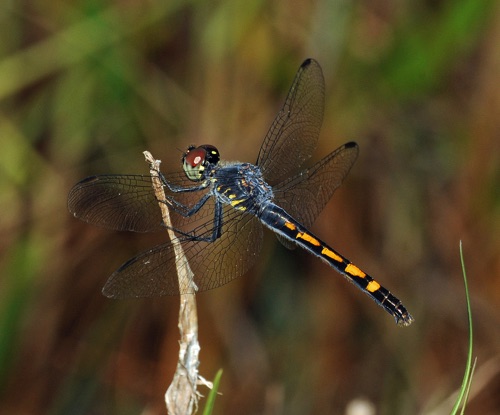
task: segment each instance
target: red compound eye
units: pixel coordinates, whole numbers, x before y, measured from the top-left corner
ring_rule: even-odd
[[[199,147],[189,151],[185,156],[185,163],[187,163],[192,167],[196,167],[202,163],[205,159],[206,155],[206,151],[202,148]]]

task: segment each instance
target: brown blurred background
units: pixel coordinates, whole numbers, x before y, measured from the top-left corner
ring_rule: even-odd
[[[252,162],[303,58],[314,57],[322,64],[327,86],[326,110],[317,159],[350,139],[359,142],[361,154],[350,174],[312,230],[402,298],[417,321],[411,327],[400,329],[384,312],[317,259],[298,251],[286,251],[269,233],[256,268],[233,283],[198,296],[201,351],[200,373],[211,380],[220,367],[224,372],[215,414],[343,414],[356,398],[371,402],[380,414],[449,414],[448,397],[459,387],[465,369],[468,341],[467,318],[458,244],[463,241],[474,319],[474,353],[478,362],[467,414],[500,414],[500,9],[496,1],[478,0],[409,2],[393,1],[163,1],[34,1],[1,3],[0,14],[0,414],[165,414],[163,395],[174,373],[178,348],[178,298],[112,302],[101,295],[101,287],[112,272],[129,257],[166,239],[166,235],[137,235],[105,231],[77,221],[66,211],[66,196],[71,186],[86,175],[104,173],[149,173],[141,151],[149,149],[167,171],[179,168],[180,150],[192,143],[217,145],[224,158]]]

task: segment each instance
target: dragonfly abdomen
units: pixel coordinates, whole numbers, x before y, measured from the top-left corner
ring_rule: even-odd
[[[406,326],[412,323],[413,319],[400,300],[396,297],[388,290],[380,284],[369,275],[353,264],[346,258],[334,250],[306,229],[281,208],[275,205],[267,205],[260,216],[262,223],[271,229],[276,233],[285,237],[321,259],[347,278],[352,283],[373,299],[377,304],[381,306],[390,314],[394,317],[398,325]]]

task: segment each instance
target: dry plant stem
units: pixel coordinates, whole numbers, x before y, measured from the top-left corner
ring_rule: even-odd
[[[199,395],[196,389],[198,381],[198,370],[199,362],[198,357],[200,349],[198,341],[198,327],[195,294],[185,294],[180,296],[180,312],[179,316],[180,344],[179,359],[174,377],[165,395],[165,400],[168,413],[172,415],[186,415],[191,414],[198,409],[198,399]],[[156,197],[162,212],[162,217],[174,249],[176,257],[177,274],[180,281],[192,281],[192,273],[179,241],[172,230],[169,212],[165,203],[160,202],[166,199],[161,180],[158,176],[160,161],[154,159],[150,152],[144,151],[146,161],[150,163],[150,172]],[[193,293],[197,288],[193,286]]]

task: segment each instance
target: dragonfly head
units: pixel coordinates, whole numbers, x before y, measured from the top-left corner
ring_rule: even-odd
[[[216,147],[209,145],[202,145],[197,147],[191,144],[183,155],[182,160],[183,168],[186,175],[191,181],[200,181],[204,179],[206,167],[210,165],[214,166],[217,165],[220,159],[220,154]]]

